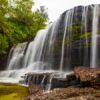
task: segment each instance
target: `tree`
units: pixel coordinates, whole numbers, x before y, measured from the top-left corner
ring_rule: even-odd
[[[34,3],[33,0],[0,0],[0,55],[6,55],[12,46],[19,44],[17,43],[33,40],[38,30],[45,28],[46,24],[47,20],[48,22],[48,17],[45,7],[43,7],[43,6],[36,10],[37,11],[32,12],[32,7]]]

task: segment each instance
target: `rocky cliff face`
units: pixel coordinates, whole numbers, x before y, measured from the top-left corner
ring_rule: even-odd
[[[0,70],[5,70],[7,63],[7,57],[0,57]]]

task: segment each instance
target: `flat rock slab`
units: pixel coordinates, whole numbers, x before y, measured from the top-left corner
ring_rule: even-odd
[[[50,73],[28,73],[24,75],[26,76],[23,77],[25,81],[25,83],[30,85],[30,82],[39,86],[40,87],[45,88],[43,89],[48,89],[59,88],[73,85],[77,83],[76,80],[76,78],[73,72],[69,73],[71,74],[66,73],[54,72]]]

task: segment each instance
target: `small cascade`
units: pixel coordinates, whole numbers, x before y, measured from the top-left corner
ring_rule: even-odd
[[[21,69],[21,68],[23,65],[24,54],[25,48],[27,44],[28,43],[20,43],[22,44],[18,44],[15,48],[13,47],[10,52],[8,59],[8,63],[7,70],[17,69]]]
[[[17,47],[12,47],[12,50],[11,48],[10,52],[8,56],[8,60],[6,70],[2,71],[0,71],[0,81],[3,82],[11,82],[16,83],[17,82],[18,83],[21,78],[21,75],[26,74],[24,73],[28,71],[24,71],[26,70],[24,69],[23,68],[24,55],[27,44],[27,42],[25,43],[21,43],[16,46]]]
[[[41,87],[44,88],[45,78],[46,80],[46,76],[45,74],[41,82]]]
[[[48,84],[46,88],[48,88],[45,90],[50,91],[52,86],[51,87],[52,83],[52,80],[54,76],[54,74],[50,74],[52,75],[50,76]]]

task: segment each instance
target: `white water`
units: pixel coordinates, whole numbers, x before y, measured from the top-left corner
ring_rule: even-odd
[[[34,41],[30,43],[27,51],[24,59],[24,63],[23,67],[26,68],[27,67],[29,69],[34,70],[34,66],[38,66],[37,67],[40,65],[37,65],[43,62],[40,62],[41,57],[44,44],[46,36],[46,31],[44,30],[42,30],[38,32],[36,37],[35,37]]]
[[[98,29],[98,24],[99,14],[100,10],[98,5],[96,5],[93,10],[93,18],[92,31],[92,44],[91,48],[92,46],[91,55],[91,67],[93,68],[97,67],[97,47],[98,43],[97,39]]]
[[[82,20],[82,30],[80,30],[85,32],[83,33],[88,33],[87,30],[87,22],[88,10],[88,6],[83,8],[83,12],[82,17],[83,15]],[[83,64],[85,66],[88,64],[86,63],[88,60],[89,53],[88,46],[88,36],[89,35],[85,34],[86,40],[85,41],[85,45],[88,47],[84,48],[84,54],[85,52]],[[83,29],[84,29],[84,30],[83,31]],[[81,34],[82,34],[82,33],[81,32]],[[81,47],[82,47],[82,46],[81,45]]]
[[[63,39],[62,44],[61,56],[60,67],[60,71],[63,71],[63,67],[64,55],[65,44],[66,32],[68,36],[70,33],[69,33],[71,29],[71,27],[69,30],[68,26],[72,27],[70,26],[72,26],[73,15],[74,11],[73,10],[75,9],[73,9],[71,10],[66,13],[65,20],[65,26]],[[68,29],[68,33],[67,31]],[[69,66],[68,64],[67,66]],[[69,38],[70,38],[70,37],[69,36]],[[68,51],[67,50],[67,52],[68,52]]]
[[[21,60],[23,59],[24,55],[25,48],[27,43],[22,43],[18,45],[16,45],[18,46],[14,48],[14,47],[11,49],[10,54],[8,58],[8,63],[7,70],[18,69],[21,67],[22,67],[21,64]],[[12,53],[12,51],[13,51],[13,52]]]

